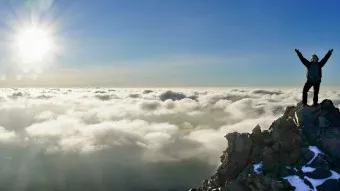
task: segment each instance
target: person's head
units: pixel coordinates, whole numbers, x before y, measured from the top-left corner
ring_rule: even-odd
[[[319,58],[318,57],[315,53],[313,53],[311,58],[311,62],[318,62]]]

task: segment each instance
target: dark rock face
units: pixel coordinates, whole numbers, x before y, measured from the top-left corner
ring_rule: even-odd
[[[222,190],[225,191],[268,191],[295,190],[294,178],[303,183],[306,188],[321,190],[340,190],[340,173],[340,116],[339,109],[335,108],[330,100],[324,100],[316,107],[303,107],[301,103],[296,106],[291,106],[287,108],[283,116],[274,121],[268,131],[261,131],[261,127],[258,125],[253,129],[252,133],[230,133],[225,136],[228,142],[228,146],[221,156],[221,164],[218,168],[216,173],[208,179],[204,181],[201,187],[195,190],[202,191]],[[313,180],[324,179],[322,183],[313,181]]]
[[[324,156],[325,155],[322,155],[318,154],[314,159],[314,160],[309,163],[308,166],[312,167],[313,168],[326,168],[330,165],[329,164]]]
[[[312,159],[314,155],[314,153],[307,148],[302,148],[301,164],[304,165],[305,165],[312,160]]]
[[[223,182],[228,181],[230,181],[236,178],[239,173],[243,170],[248,161],[248,158],[250,154],[252,147],[252,142],[248,134],[244,134],[232,133],[233,134],[228,134],[226,137],[228,141],[227,156],[221,157],[221,160],[222,164],[227,164],[225,165],[221,165],[219,168],[217,173]],[[228,161],[227,163],[225,162]]]
[[[316,179],[323,179],[327,178],[331,176],[331,171],[330,173],[329,169],[325,168],[316,168],[314,171],[305,173],[305,175],[309,177],[309,178]]]
[[[246,190],[242,185],[242,184],[235,182],[233,182],[227,185],[223,188],[222,187],[221,191],[246,191]]]
[[[327,153],[333,157],[334,157],[339,160],[340,158],[340,127],[329,127],[324,130],[323,136],[319,139],[318,143],[323,150]]]
[[[338,180],[330,179],[332,180],[329,180],[325,181],[322,185],[318,186],[317,189],[319,191],[334,191],[332,190],[336,191],[340,190],[340,181]]]
[[[318,139],[320,135],[320,127],[319,129],[316,125],[312,124],[307,124],[303,126],[302,131],[303,133],[310,142],[315,144]]]

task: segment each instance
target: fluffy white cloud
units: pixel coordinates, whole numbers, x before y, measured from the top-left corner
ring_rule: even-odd
[[[51,188],[65,190],[155,190],[180,189],[197,186],[202,179],[211,175],[219,163],[219,158],[226,146],[225,134],[233,131],[249,132],[259,123],[263,129],[268,129],[272,122],[284,112],[286,106],[294,105],[300,100],[301,94],[300,89],[281,90],[247,89],[128,89],[98,88],[96,89],[3,89],[0,98],[0,157],[0,185],[9,185],[3,190],[34,189],[44,189]],[[340,91],[321,91],[320,100],[325,98],[332,99],[336,105],[340,104]]]

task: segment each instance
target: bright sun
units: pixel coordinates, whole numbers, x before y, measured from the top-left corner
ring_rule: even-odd
[[[42,28],[36,27],[29,27],[19,31],[16,37],[16,42],[15,42],[17,53],[18,53],[21,60],[21,61],[29,63],[36,62],[41,62],[48,58],[52,54],[54,47],[54,42],[52,37],[50,33],[46,30]]]

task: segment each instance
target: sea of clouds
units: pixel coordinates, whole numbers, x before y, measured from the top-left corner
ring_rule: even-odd
[[[186,189],[190,187],[198,187],[202,180],[213,174],[219,164],[219,158],[227,146],[224,135],[232,131],[249,132],[258,124],[264,129],[268,129],[272,122],[284,113],[286,106],[295,105],[301,100],[301,89],[276,89],[224,88],[151,89],[135,88],[100,88],[42,89],[2,89],[0,95],[0,190],[94,190],[142,190],[157,190]],[[320,99],[331,99],[335,105],[340,106],[340,90],[321,90]],[[309,102],[312,98],[310,93]]]

